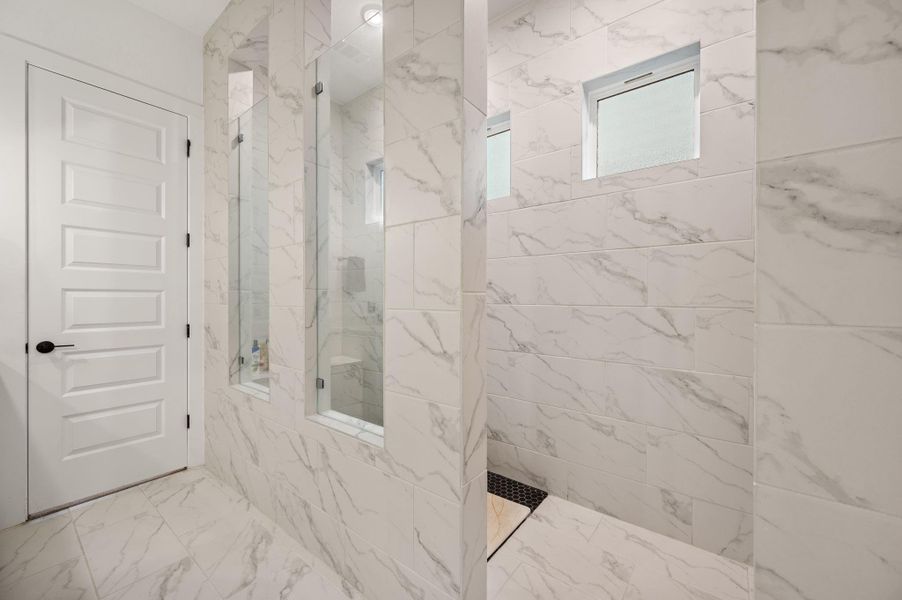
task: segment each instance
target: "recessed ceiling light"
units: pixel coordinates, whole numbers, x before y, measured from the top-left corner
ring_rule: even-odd
[[[381,7],[373,5],[369,5],[362,8],[361,15],[365,23],[374,27],[381,27],[383,23],[383,16]]]

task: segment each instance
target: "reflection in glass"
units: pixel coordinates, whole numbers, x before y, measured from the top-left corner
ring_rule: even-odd
[[[269,385],[269,262],[268,159],[268,72],[266,67],[267,49],[266,30],[253,32],[246,42],[231,55],[229,66],[230,147],[229,216],[229,259],[230,345],[232,356],[230,363],[230,379],[233,384],[240,384],[256,392],[267,393]]]
[[[316,60],[317,79],[322,85],[316,99],[317,140],[316,159],[318,164],[316,209],[317,241],[317,408],[319,413],[360,426],[382,425],[383,335],[384,193],[383,139],[382,28],[369,20]]]

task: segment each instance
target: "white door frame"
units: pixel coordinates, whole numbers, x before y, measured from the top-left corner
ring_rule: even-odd
[[[188,352],[188,406],[192,417],[188,437],[188,466],[204,463],[203,372],[203,200],[204,172],[203,107],[199,105],[134,81],[4,35],[0,33],[0,79],[6,83],[0,87],[0,248],[4,255],[0,263],[0,281],[4,282],[0,300],[0,530],[27,520],[27,379],[28,375],[25,345],[27,338],[27,122],[27,64],[33,65],[186,116],[192,147],[188,168],[188,227],[193,239],[188,268],[188,312],[192,330]]]

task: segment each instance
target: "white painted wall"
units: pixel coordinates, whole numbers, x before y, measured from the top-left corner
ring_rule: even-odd
[[[0,0],[0,32],[196,103],[202,103],[202,38],[142,9],[121,0]]]

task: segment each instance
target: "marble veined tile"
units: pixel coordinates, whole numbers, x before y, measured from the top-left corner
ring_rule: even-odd
[[[759,170],[758,219],[758,307],[760,322],[851,325],[902,326],[902,241],[902,171],[898,167],[902,158],[902,140],[883,143],[762,164]]]
[[[594,597],[580,591],[568,584],[528,564],[521,564],[507,581],[495,597],[496,600],[590,600]]]
[[[738,309],[699,309],[696,314],[695,344],[696,354],[696,368],[701,371],[747,376],[753,375],[754,339],[754,314],[752,310]]]
[[[225,599],[260,600],[279,598],[294,600],[305,600],[309,598],[337,599],[345,597],[319,573],[314,571],[312,557],[302,555],[295,549],[298,545],[282,531],[262,523],[253,523],[236,541],[217,569],[212,573],[210,580]]]
[[[390,310],[386,312],[385,329],[385,389],[452,406],[460,406],[460,394],[459,383],[461,354],[460,345],[460,317],[458,313],[447,311],[412,311]]]
[[[81,541],[98,593],[102,598],[186,557],[186,552],[164,520],[155,514],[145,513],[81,536]]]
[[[707,178],[621,193],[606,197],[608,209],[604,241],[604,248],[621,248],[752,239],[753,225],[754,177],[750,171],[719,177]]]
[[[758,335],[758,374],[756,476],[759,482],[822,498],[902,517],[902,473],[896,466],[902,451],[902,438],[898,430],[902,415],[899,392],[902,387],[902,329],[794,328],[760,325]]]
[[[704,47],[750,31],[755,28],[755,0],[666,0],[618,21],[608,27],[607,46],[608,69],[615,70],[698,41]]]
[[[81,551],[74,527],[71,523],[68,511],[64,513],[24,523],[0,532],[0,587],[11,585],[24,578],[37,573],[49,567],[80,556]]]
[[[843,0],[801,0],[789,3],[778,0],[766,0],[758,3],[758,60],[760,101],[763,108],[758,135],[759,158],[763,160],[902,136],[902,113],[896,108],[902,104],[902,28],[898,27],[899,7],[894,0],[877,0],[870,2],[847,2]]]
[[[648,302],[648,290],[646,286],[646,276],[648,269],[648,253],[644,250],[626,250],[620,251],[581,253],[491,260],[488,264],[487,294],[489,302],[509,304],[543,304],[641,306]]]
[[[175,533],[178,535],[195,528],[204,521],[214,521],[236,510],[249,510],[249,501],[228,488],[221,482],[202,470],[191,470],[145,484],[142,488],[147,496]]]
[[[526,306],[490,305],[488,309],[488,347],[494,349],[633,363],[686,369],[692,367],[695,330],[695,317],[691,310],[684,309],[588,307]]]
[[[450,27],[418,44],[411,50],[385,65],[385,115],[386,145],[417,133],[462,117],[462,102],[463,58],[461,50],[462,27],[458,24]]]
[[[700,65],[700,109],[703,112],[755,99],[755,77],[756,37],[754,32],[727,40],[701,50]]]
[[[902,586],[902,520],[895,517],[762,485],[757,487],[755,526],[756,545],[755,594],[756,600],[847,600],[851,598],[891,600],[899,597]]]
[[[624,595],[623,600],[713,600],[721,598],[671,577],[657,569],[643,564],[637,568]],[[749,598],[748,592],[743,595],[737,595],[736,600]]]
[[[571,532],[559,531],[533,519],[527,519],[503,547],[502,551],[513,553],[520,561],[558,580],[573,590],[599,600],[620,600],[637,563],[622,556],[590,544],[580,536]]]
[[[158,600],[162,599],[181,600],[220,600],[221,597],[196,564],[189,558],[185,558],[139,581],[119,592],[107,597],[111,600]]]
[[[649,303],[658,306],[720,306],[741,307],[752,306],[754,299],[753,279],[754,275],[754,241],[718,244],[690,245],[654,249],[649,253],[648,273]]]
[[[605,383],[608,405],[621,409],[609,416],[615,416],[619,412],[638,422],[738,443],[749,443],[752,384],[750,378],[678,370],[674,370],[610,363],[605,365]]]
[[[76,529],[79,534],[86,534],[125,519],[130,518],[142,513],[155,510],[153,506],[139,487],[127,490],[76,506],[69,509]]]
[[[699,177],[705,177],[753,169],[755,165],[755,103],[746,102],[715,110],[702,114],[700,120],[700,146]]]
[[[604,26],[609,25],[624,17],[643,9],[655,3],[658,0],[571,0],[571,31],[575,37],[580,37]]]
[[[549,495],[536,509],[530,518],[559,532],[567,532],[572,533],[585,540],[589,540],[594,533],[602,517],[601,513],[595,511],[553,495]]]
[[[463,523],[460,504],[456,501],[450,501],[418,488],[414,488],[413,519],[413,567],[422,577],[452,597],[458,596],[461,590],[461,562],[459,554],[459,542]]]
[[[752,446],[706,439],[678,432],[648,427],[648,483],[660,486],[742,511],[752,512]]]
[[[569,0],[531,0],[494,19],[489,25],[488,52],[488,75],[493,76],[561,45],[570,39],[570,11]]]
[[[608,214],[608,206],[605,201],[595,198],[590,198],[533,207],[508,213],[507,222],[509,242],[508,256],[535,255],[600,250],[605,247],[607,233],[606,222]],[[490,222],[497,217],[491,213],[489,217]]]
[[[461,171],[460,148],[464,140],[459,120],[451,120],[424,131],[414,133],[385,146],[386,187],[392,191],[386,199],[385,216],[387,226],[460,214],[461,208]]]
[[[753,517],[750,513],[738,511],[700,500],[693,500],[693,532],[692,543],[696,546],[745,564],[752,564],[753,554]]]
[[[607,31],[602,29],[553,49],[511,69],[510,98],[512,112],[530,109],[545,103],[580,91],[582,82],[606,73],[605,54],[605,43]]]
[[[490,493],[486,497],[487,520],[486,524],[487,530],[487,552],[490,557],[511,534],[529,514],[529,508],[525,506]]]
[[[558,100],[553,101],[530,110],[514,113],[511,117],[511,160],[515,162],[561,150],[569,151],[571,147],[580,143],[581,123],[579,94],[572,94]],[[564,175],[569,178],[569,173],[565,171]],[[569,169],[569,161],[566,168]]]
[[[528,353],[488,350],[487,355],[487,375],[486,384],[488,393],[577,411],[630,420],[628,414],[638,414],[636,410],[622,410],[621,406],[628,406],[625,401],[618,405],[609,402],[605,384],[605,363],[561,357],[544,356]]]
[[[494,199],[489,206],[492,211],[506,210],[566,201],[570,199],[570,152],[568,148],[544,155],[531,157],[511,163],[511,193],[509,197]]]
[[[691,545],[608,516],[603,516],[591,541],[592,545],[615,552],[638,564],[630,580],[631,587],[637,588],[626,592],[637,600],[671,598],[693,600],[749,600],[749,567]]]
[[[0,584],[0,598],[12,600],[96,600],[97,596],[83,557],[75,557],[18,580],[8,585]]]

